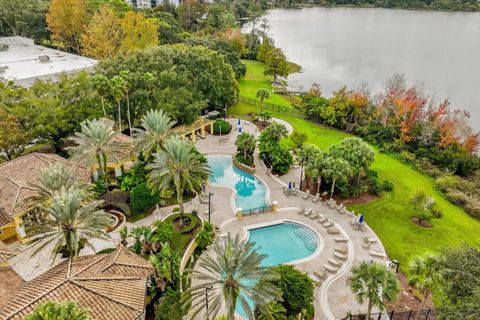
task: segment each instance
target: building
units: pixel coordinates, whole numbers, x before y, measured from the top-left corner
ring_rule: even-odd
[[[57,302],[74,301],[80,307],[88,310],[92,319],[101,320],[131,320],[144,319],[145,315],[146,296],[148,280],[155,270],[148,261],[121,246],[116,250],[111,253],[69,258],[31,281],[24,283],[18,284],[10,290],[0,302],[0,320],[21,320],[33,312],[38,305],[51,301]],[[4,280],[0,278],[0,284]]]
[[[84,182],[89,182],[91,179],[91,173],[88,169],[59,156],[55,154],[32,153],[4,163],[0,164],[0,241],[5,241],[18,240],[22,242],[25,237],[24,226],[24,222],[30,213],[32,209],[27,200],[31,196],[35,195],[35,191],[31,185],[37,182],[40,177],[41,172],[53,164],[61,162],[72,168]]]
[[[15,253],[6,245],[1,241],[0,242],[0,268],[9,266],[9,260],[15,256]]]
[[[11,37],[0,37],[0,80],[13,81],[18,85],[25,87],[30,87],[36,80],[54,80],[61,74],[65,73],[69,74],[85,70],[90,70],[97,64],[97,60],[92,59],[69,53],[34,44],[34,40],[18,36]]]

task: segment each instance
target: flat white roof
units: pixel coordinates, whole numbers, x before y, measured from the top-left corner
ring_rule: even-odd
[[[4,44],[8,45],[8,49],[4,50],[0,50],[0,78],[8,80],[12,80],[19,85],[27,87],[31,85],[37,80],[55,79],[60,73],[70,73],[90,69],[99,62],[96,60],[34,44],[33,40],[23,37],[16,36],[12,37],[0,37],[0,46]],[[39,56],[49,56],[49,62],[39,62]]]

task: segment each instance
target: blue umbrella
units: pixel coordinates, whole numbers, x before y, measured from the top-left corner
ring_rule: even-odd
[[[240,126],[241,125],[241,121],[239,117],[238,122],[238,126]]]
[[[242,127],[240,126],[238,128],[240,134],[242,131]]]
[[[291,189],[292,188],[292,184],[293,183],[289,182],[288,187],[288,189]]]
[[[361,214],[358,221],[360,222],[358,223],[363,223],[364,222],[364,218],[363,214]]]

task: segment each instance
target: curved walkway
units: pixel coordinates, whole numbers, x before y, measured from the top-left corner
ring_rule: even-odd
[[[235,208],[224,204],[232,197],[232,190],[227,188],[208,186],[207,192],[213,191],[215,195],[212,198],[213,208],[211,216],[213,223],[220,226],[220,235],[230,233],[234,234],[239,233],[246,237],[246,227],[259,224],[274,224],[285,220],[294,221],[307,225],[318,233],[323,245],[314,255],[295,264],[296,268],[308,273],[314,280],[319,280],[314,272],[322,269],[323,265],[335,256],[336,248],[348,245],[348,254],[337,273],[327,273],[326,279],[315,289],[315,319],[338,319],[344,316],[347,312],[358,313],[365,312],[367,306],[358,304],[347,283],[350,276],[352,267],[364,261],[386,262],[385,251],[380,241],[376,235],[368,226],[364,231],[356,230],[352,227],[351,222],[354,218],[351,214],[341,214],[337,209],[332,208],[323,201],[313,202],[311,196],[305,200],[302,192],[298,192],[296,196],[286,196],[283,192],[283,188],[286,184],[278,178],[269,174],[263,163],[256,158],[256,176],[265,183],[270,193],[270,199],[278,203],[279,210],[275,213],[260,214],[236,219],[234,212]],[[233,126],[231,133],[222,137],[209,135],[206,139],[198,141],[196,145],[200,152],[207,154],[228,154],[233,155],[235,151],[234,141],[238,135],[237,124],[237,119],[228,119]],[[318,220],[298,213],[299,208],[311,209],[331,220],[339,233],[330,235],[328,231]],[[256,126],[251,123],[241,120],[242,131],[251,133],[258,136],[259,132]],[[373,243],[367,248],[363,247],[365,239],[370,239]],[[379,256],[372,256],[371,251],[379,252]]]

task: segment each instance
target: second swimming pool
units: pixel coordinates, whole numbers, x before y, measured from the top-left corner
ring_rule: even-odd
[[[209,178],[209,183],[215,186],[220,186],[233,188],[236,191],[235,204],[237,208],[242,208],[242,210],[249,210],[268,206],[266,198],[267,191],[264,185],[256,177],[233,166],[232,158],[229,156],[207,156],[208,161],[212,174]]]

